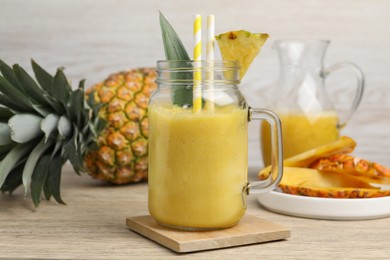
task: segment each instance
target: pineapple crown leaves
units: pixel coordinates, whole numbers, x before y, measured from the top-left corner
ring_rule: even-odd
[[[98,115],[98,108],[92,97],[85,101],[84,81],[80,81],[79,86],[73,91],[61,67],[53,77],[34,61],[31,61],[36,81],[21,67],[17,64],[11,67],[0,60],[0,191],[12,193],[18,186],[23,185],[26,194],[30,191],[35,206],[39,206],[42,191],[47,199],[53,197],[59,203],[64,203],[60,194],[61,170],[64,163],[69,159],[75,170],[79,174],[84,171],[83,162],[83,156],[95,143],[99,132],[103,130],[105,123]]]
[[[162,36],[165,54],[167,60],[190,61],[191,60],[180,38],[174,29],[162,13],[159,13],[159,18]],[[174,85],[172,90],[172,100],[175,105],[182,106],[188,105],[192,106],[192,102],[193,96],[192,89],[188,88],[184,85]],[[175,74],[172,75],[178,78],[175,79],[180,79],[191,80],[193,76],[191,72]]]

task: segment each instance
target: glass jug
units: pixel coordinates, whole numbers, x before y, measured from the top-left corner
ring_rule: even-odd
[[[364,76],[362,70],[354,64],[349,62],[343,62],[337,63],[325,69],[323,63],[326,50],[331,41],[323,40],[295,41],[291,40],[281,40],[274,43],[279,56],[280,67],[279,78],[276,84],[277,91],[275,97],[270,103],[268,107],[277,113],[282,122],[282,125],[284,157],[287,158],[318,146],[337,140],[339,137],[339,131],[345,125],[357,108],[362,98],[364,87]],[[340,122],[338,114],[334,108],[325,88],[325,79],[332,72],[344,68],[352,69],[355,73],[357,78],[357,87],[355,96],[352,105],[347,114],[344,122]],[[264,121],[261,127],[261,146],[264,163],[264,165],[269,165],[271,160],[269,143],[270,129]]]
[[[280,122],[276,115],[270,111],[250,108],[238,89],[239,79],[239,67],[236,62],[218,61],[207,62],[181,61],[158,61],[157,66],[157,90],[153,92],[148,107],[149,129],[149,164],[148,205],[151,216],[161,225],[186,230],[203,230],[227,228],[236,225],[246,211],[246,194],[272,191],[278,184],[282,176],[282,147]],[[272,139],[273,173],[268,180],[248,183],[247,177],[248,171],[248,121],[264,119],[271,124]],[[199,111],[194,109],[191,95],[197,93],[202,105]],[[192,77],[196,73],[198,77]]]

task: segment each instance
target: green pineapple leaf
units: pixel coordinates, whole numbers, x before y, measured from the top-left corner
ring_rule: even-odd
[[[82,111],[79,115],[78,122],[77,120],[78,125],[86,125],[86,123],[89,119],[89,110],[88,103],[84,100],[86,99],[85,90],[85,79],[84,79],[79,82],[79,84],[78,89],[82,92],[83,96],[82,103],[81,101],[81,106],[83,109],[83,113]]]
[[[57,202],[61,204],[65,204],[61,197],[60,192],[61,177],[62,171],[61,173],[63,163],[62,158],[60,154],[56,154],[53,158],[52,156],[49,166],[49,175],[46,179],[44,186],[44,190],[45,196],[48,200],[52,196],[54,197]]]
[[[71,135],[72,129],[72,124],[70,120],[65,116],[61,116],[59,120],[58,125],[57,127],[58,131],[60,137],[65,140],[66,139]]]
[[[51,190],[50,190],[49,186],[48,181],[50,174],[53,174],[51,173],[50,173],[44,185],[43,190],[46,200],[50,200],[52,196]]]
[[[0,146],[11,144],[13,142],[10,136],[11,130],[8,124],[6,123],[1,123],[0,121]]]
[[[45,93],[43,93],[51,107],[55,112],[59,113],[63,113],[64,111],[64,107],[53,99],[53,85],[54,77],[52,76],[40,66],[33,60],[31,60],[32,65],[35,76],[38,82],[42,88]]]
[[[34,104],[32,105],[36,112],[38,112],[41,116],[45,117],[46,116],[52,112],[47,106],[43,106],[38,104]]]
[[[16,77],[12,68],[10,67],[5,63],[1,60],[0,61],[0,71],[5,79],[14,86],[18,89],[22,91],[23,89],[21,85],[19,83]]]
[[[94,125],[96,126],[94,127],[99,134],[105,127],[106,127],[107,123],[106,121],[99,118],[100,119],[96,122],[95,123]]]
[[[11,139],[18,143],[25,143],[42,135],[43,133],[41,130],[40,126],[42,118],[33,114],[18,114],[11,117],[8,123],[10,127],[11,131]]]
[[[0,163],[0,186],[1,188],[8,175],[15,166],[23,159],[25,155],[27,155],[36,144],[35,142],[28,142],[30,143],[16,145],[13,149],[8,152]]]
[[[69,97],[71,91],[71,87],[70,87],[67,79],[63,71],[63,69],[59,68],[56,73],[53,80],[52,89],[52,93],[56,100],[62,104],[64,108],[64,112],[66,112],[66,109],[68,105]]]
[[[21,105],[12,100],[7,96],[0,93],[0,104],[7,108],[11,109],[16,112],[19,111],[34,111],[31,109],[32,110],[27,109]]]
[[[45,182],[49,173],[49,170],[47,166],[50,162],[50,155],[48,154],[44,154],[38,161],[36,166],[34,169],[31,181],[31,196],[35,207],[38,207],[41,200],[41,196]]]
[[[45,135],[45,141],[46,141],[56,133],[57,133],[57,128],[59,120],[59,116],[56,114],[53,113],[48,115],[41,121],[41,125],[40,126],[41,130]]]
[[[185,61],[190,61],[190,58],[181,40],[173,28],[161,12],[160,13],[160,24],[166,59],[168,60]],[[192,105],[193,94],[191,88],[187,88],[186,85],[181,85],[175,86],[175,84],[172,88],[172,94],[173,104],[180,106]],[[192,72],[183,73],[177,73],[173,74],[173,79],[181,80],[185,80],[192,79]]]
[[[31,180],[31,178],[37,163],[40,158],[45,151],[51,146],[52,146],[52,142],[45,142],[43,138],[34,148],[31,152],[26,162],[24,167],[23,172],[22,180],[25,192],[25,194],[27,194]]]
[[[0,148],[0,165],[1,163],[1,162],[5,157],[17,144],[18,143],[13,142],[13,143],[6,145],[1,145]]]
[[[10,104],[14,103],[14,105],[9,106],[10,108],[14,107],[19,108],[16,110],[23,111],[34,111],[32,106],[25,94],[18,89],[16,88],[3,77],[0,76],[0,92],[9,100],[7,104],[12,103]]]
[[[85,84],[86,80],[84,79],[83,79],[79,81],[78,89],[82,89],[84,92],[85,88]]]
[[[9,118],[15,114],[15,113],[10,110],[9,108],[3,107],[0,106],[0,121],[4,121],[4,122],[8,121]]]
[[[67,156],[77,174],[79,174],[79,176],[82,171],[84,171],[84,166],[82,161],[80,157],[81,151],[77,141],[78,135],[78,131],[76,128],[75,130],[72,137],[64,146]]]
[[[57,155],[58,152],[64,149],[63,146],[64,144],[62,139],[58,136],[57,137],[57,138],[54,148],[52,152],[52,158]]]
[[[168,21],[160,11],[160,25],[162,33],[162,37],[164,46],[165,55],[167,60],[190,60],[190,58],[181,40],[173,28]]]
[[[24,91],[27,95],[32,101],[32,103],[41,105],[51,107],[50,99],[47,98],[47,96],[43,90],[25,70],[17,64],[16,63],[13,67],[14,72],[20,84],[24,89]]]
[[[12,171],[12,174],[9,174],[0,190],[2,191],[0,192],[7,192],[11,194],[15,189],[19,187],[22,182],[22,175],[24,164],[20,163],[19,165],[15,167]]]
[[[46,71],[33,60],[31,60],[32,67],[36,78],[38,82],[45,91],[51,94],[52,93],[53,77]]]
[[[83,115],[82,111],[84,103],[84,90],[79,88],[73,92],[72,93],[70,99],[70,114],[72,122],[74,120],[79,126],[81,123],[82,115]]]
[[[93,118],[97,118],[99,117],[98,115],[99,111],[104,104],[102,103],[100,103],[100,104],[95,101],[94,95],[95,91],[91,91],[88,95],[87,101],[87,105],[85,105],[93,110],[91,110],[92,112]],[[89,122],[84,122],[87,123]]]

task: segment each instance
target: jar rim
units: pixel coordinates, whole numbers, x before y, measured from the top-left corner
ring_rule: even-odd
[[[236,85],[240,83],[239,73],[240,71],[240,67],[238,61],[228,60],[201,60],[197,61],[191,60],[159,60],[157,63],[157,78],[156,82],[159,83],[169,82],[171,84],[180,84],[187,83],[218,85],[231,84]],[[194,77],[195,73],[197,73],[197,77]]]
[[[222,67],[227,68],[238,69],[241,67],[238,62],[239,61],[231,60],[158,60],[157,63],[157,69],[165,65],[180,65],[178,64],[187,65],[197,65],[196,68],[200,65],[206,65],[204,66],[199,66],[202,67],[212,67],[210,66],[217,67]]]

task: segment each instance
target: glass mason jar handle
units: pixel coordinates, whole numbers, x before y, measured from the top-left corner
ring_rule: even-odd
[[[252,194],[265,193],[273,190],[277,187],[280,182],[282,178],[283,172],[283,152],[282,133],[281,122],[278,116],[273,112],[269,110],[263,109],[259,109],[249,108],[249,114],[248,121],[257,120],[266,120],[270,124],[271,132],[271,171],[269,175],[265,180],[253,182],[249,182],[247,189],[247,194]]]
[[[361,101],[363,95],[365,83],[365,80],[363,72],[360,67],[359,68],[356,64],[349,62],[338,62],[340,63],[336,63],[325,69],[323,73],[323,77],[325,78],[330,74],[335,71],[345,68],[349,68],[353,70],[355,73],[357,80],[357,87],[354,99],[350,109],[349,110],[345,118],[345,121],[339,123],[339,127],[342,128],[346,125],[350,118],[356,110],[358,107]]]

